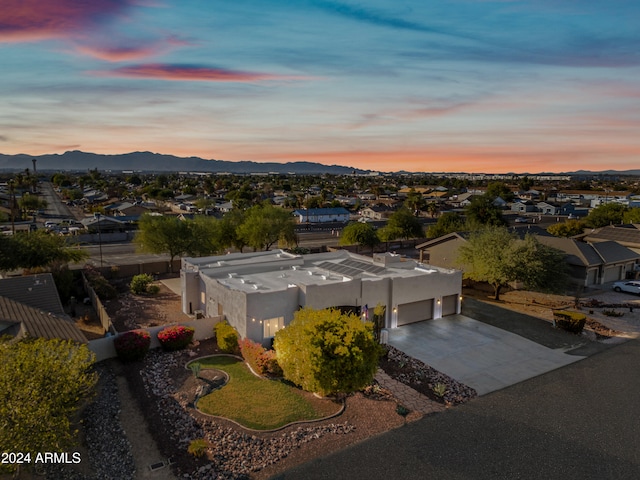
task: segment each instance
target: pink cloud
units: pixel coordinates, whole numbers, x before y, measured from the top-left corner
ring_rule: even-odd
[[[88,1],[66,0],[47,1],[37,0],[3,0],[0,15],[0,42],[18,42],[39,40],[60,37],[68,37],[90,28],[106,18],[122,13],[134,0],[92,0]]]
[[[306,78],[297,76],[288,76],[251,72],[236,71],[227,69],[188,65],[152,64],[146,64],[144,65],[135,65],[119,68],[109,71],[93,72],[96,74],[102,76],[147,79],[158,79],[172,81],[196,81],[219,82],[256,82],[274,80],[300,80]]]
[[[110,62],[118,62],[135,60],[155,55],[161,52],[163,50],[156,46],[144,47],[104,47],[78,46],[76,48],[76,52],[98,59]]]
[[[83,39],[83,43],[78,42],[75,48],[77,53],[110,62],[119,62],[137,60],[165,53],[179,47],[187,46],[193,44],[189,42],[172,35],[163,38],[156,41],[133,40],[127,41],[120,38],[118,44],[113,43],[110,39],[98,38],[92,39],[89,44]],[[127,42],[140,44],[135,46],[128,45]]]

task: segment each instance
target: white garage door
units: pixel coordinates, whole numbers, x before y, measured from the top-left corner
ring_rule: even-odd
[[[454,294],[455,295],[444,296],[442,300],[442,316],[452,315],[457,313],[458,295]]]
[[[407,325],[408,324],[426,320],[433,318],[433,299],[422,301],[414,302],[398,305],[397,318],[397,326]]]

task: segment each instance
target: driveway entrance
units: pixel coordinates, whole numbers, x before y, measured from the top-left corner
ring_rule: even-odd
[[[424,322],[414,323],[390,330],[388,344],[473,388],[481,395],[498,390],[580,360],[586,357],[564,354],[565,350],[549,348],[510,332],[458,314]]]

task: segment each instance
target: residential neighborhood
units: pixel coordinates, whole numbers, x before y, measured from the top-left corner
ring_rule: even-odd
[[[429,416],[587,359],[640,334],[640,300],[614,286],[640,278],[640,181],[636,178],[599,178],[432,175],[242,175],[90,172],[28,172],[4,175],[0,183],[1,248],[0,332],[12,346],[31,339],[63,340],[82,347],[96,362],[99,381],[119,383],[118,400],[99,396],[97,402],[125,401],[132,416],[120,420],[122,428],[117,434],[128,453],[120,474],[125,478],[142,463],[159,478],[200,478],[212,468],[235,477],[268,478],[301,464],[284,460],[297,449],[313,459],[311,438],[334,437],[338,431],[350,432],[327,453]],[[225,386],[204,390],[208,376],[192,376],[184,365],[223,354],[225,337],[236,343],[230,350],[254,369],[267,368],[269,354],[286,366],[284,338],[296,330],[302,311],[313,317],[332,310],[346,326],[354,320],[384,352],[364,384],[339,394],[342,414],[328,414],[330,403],[314,406],[325,414],[304,426],[300,437],[285,421],[285,450],[258,464],[238,461],[231,450],[214,446],[218,434],[237,438],[237,454],[250,455],[256,440],[240,440],[249,430],[231,414],[212,414],[203,405]],[[120,344],[133,335],[132,345],[148,342],[137,364],[154,378],[126,366]],[[163,347],[163,335],[173,327],[192,332],[180,351],[170,352]],[[175,419],[150,420],[136,411],[159,413],[166,398],[175,398]],[[578,336],[560,327],[564,311],[583,318]],[[236,426],[221,434],[221,426],[201,419],[229,416]],[[125,432],[147,424],[146,442],[136,443]],[[499,233],[490,243],[498,256],[484,258],[482,237]],[[334,341],[358,338],[359,333],[334,330]],[[343,361],[338,377],[347,377],[352,360]],[[201,439],[205,439],[202,456],[189,453]],[[475,263],[481,259],[500,267],[498,272]],[[374,409],[381,417],[375,421],[362,413]],[[182,440],[170,433],[186,424]],[[302,336],[293,344],[302,348]],[[494,286],[494,299],[486,293]]]

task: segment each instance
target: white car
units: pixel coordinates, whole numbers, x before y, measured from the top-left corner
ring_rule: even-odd
[[[614,282],[613,287],[614,291],[619,292],[623,292],[632,293],[640,295],[640,281],[626,281],[624,282]]]

